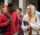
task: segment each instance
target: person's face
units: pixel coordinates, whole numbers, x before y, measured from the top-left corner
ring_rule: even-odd
[[[13,6],[9,8],[8,8],[10,12],[14,12],[16,10],[16,6],[15,5]]]
[[[2,5],[1,10],[4,10],[4,6],[3,7]]]
[[[10,8],[15,11],[16,9],[16,5],[15,5]]]
[[[7,9],[7,6],[5,5],[4,5],[0,8],[4,11],[8,10]]]
[[[7,6],[5,4],[4,9],[5,10],[7,10]]]
[[[11,8],[8,8],[9,13],[13,13],[12,12]]]
[[[26,11],[29,15],[31,12],[31,8],[27,8]]]
[[[21,12],[18,8],[17,11],[18,15],[22,14],[21,13]]]

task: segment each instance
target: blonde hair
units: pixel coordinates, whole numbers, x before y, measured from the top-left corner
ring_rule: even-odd
[[[36,9],[34,5],[30,5],[31,7],[31,14],[35,15],[36,11]]]
[[[29,5],[26,7],[31,9],[31,14],[35,15],[36,9],[37,8],[33,5]]]
[[[34,5],[28,5],[27,8],[30,8],[31,12],[30,15],[31,13],[32,17],[31,19],[35,20],[36,20],[36,16],[35,15],[36,9]],[[33,18],[34,18],[35,19],[33,19]]]

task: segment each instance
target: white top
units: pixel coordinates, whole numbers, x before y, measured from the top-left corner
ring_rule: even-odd
[[[37,34],[37,32],[40,28],[39,18],[37,16],[37,22],[34,21],[30,22],[30,26],[32,27],[32,34]],[[22,23],[22,27],[23,31],[26,31],[27,29],[27,24],[25,27],[23,21],[25,21],[29,18],[27,16],[29,15],[24,15]]]

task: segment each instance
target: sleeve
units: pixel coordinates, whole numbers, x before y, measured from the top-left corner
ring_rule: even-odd
[[[16,21],[16,31],[19,32],[19,23],[18,16],[17,14]]]
[[[34,23],[30,23],[30,25],[33,29],[38,30],[39,28],[39,26]]]
[[[21,29],[22,27],[23,31],[26,31],[27,30],[27,26],[24,26],[23,20],[24,21],[25,21],[25,17],[24,15],[22,22]]]
[[[38,16],[37,18],[37,23],[36,23],[39,27],[40,30],[40,21]]]
[[[38,27],[39,23],[39,18],[37,16],[37,22],[31,22],[30,25],[33,29],[38,30],[39,30],[39,25]]]
[[[4,21],[0,23],[0,27],[4,27],[8,25],[7,22],[8,18],[5,16],[3,16],[3,20],[1,21]]]

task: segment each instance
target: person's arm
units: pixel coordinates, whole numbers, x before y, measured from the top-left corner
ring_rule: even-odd
[[[37,18],[37,23],[36,23],[39,27],[40,30],[40,21],[38,16]]]
[[[38,30],[39,28],[39,26],[38,25],[34,23],[30,23],[30,25],[33,29]]]
[[[22,26],[21,26],[23,30],[23,31],[27,30],[27,26],[24,26],[23,20],[22,22]]]
[[[39,18],[37,18],[37,22],[31,22],[30,25],[33,29],[38,30],[39,30],[39,25],[38,27],[39,23]]]
[[[16,31],[19,32],[19,24],[18,15],[16,15]]]
[[[3,20],[1,21],[4,21],[0,23],[0,27],[4,27],[8,25],[7,23],[8,19],[6,16],[3,16]]]
[[[23,18],[21,28],[22,26],[23,31],[29,30],[27,29],[31,27],[27,25],[25,26],[24,27],[24,22],[23,21],[25,21],[25,15]]]

